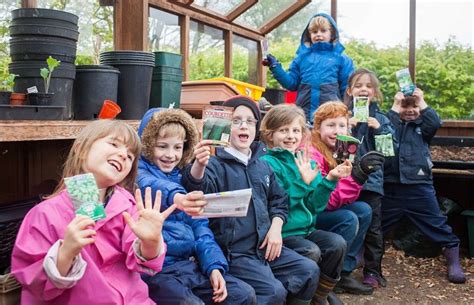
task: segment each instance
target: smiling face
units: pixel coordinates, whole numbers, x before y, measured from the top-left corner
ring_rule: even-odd
[[[231,128],[230,146],[243,153],[247,155],[250,153],[250,146],[254,140],[256,135],[256,123],[257,121],[252,112],[251,109],[245,106],[237,106],[234,111],[232,118],[233,122]]]
[[[183,137],[177,136],[170,136],[163,138],[158,137],[156,141],[155,147],[153,149],[153,163],[160,168],[159,169],[165,173],[169,173],[178,165],[182,158],[183,154],[184,145],[184,141]]]
[[[343,116],[338,116],[340,117],[326,119],[321,122],[320,133],[321,139],[329,148],[334,149],[336,141],[336,137],[338,134],[343,135],[348,135],[348,125],[347,118]]]
[[[329,28],[321,27],[319,27],[319,28],[312,31],[310,31],[310,35],[311,41],[312,43],[321,42],[330,42],[331,38],[331,32]]]
[[[97,139],[91,146],[86,158],[83,168],[84,172],[89,172],[93,174],[100,190],[117,184],[123,180],[130,173],[135,156],[131,152],[129,148],[125,144],[123,139],[114,135],[110,135],[105,137]]]
[[[362,74],[353,81],[353,84],[351,84],[350,88],[347,89],[348,93],[350,96],[359,97],[368,97],[370,102],[374,97],[375,95],[374,83],[373,85],[372,80],[369,74]]]
[[[299,118],[295,118],[290,124],[284,125],[280,127],[276,130],[272,132],[271,138],[270,142],[272,147],[278,147],[286,149],[292,152],[296,151],[300,144],[303,136],[303,131],[300,120]]]
[[[410,104],[412,105],[405,105],[402,103],[399,114],[401,119],[405,121],[412,121],[417,119],[420,115],[420,108],[416,105]]]

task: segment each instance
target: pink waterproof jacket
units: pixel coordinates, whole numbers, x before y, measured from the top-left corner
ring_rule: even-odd
[[[127,210],[135,219],[137,212],[134,199],[130,193],[117,186],[106,207],[106,219],[99,220],[94,228],[97,232],[94,243],[82,249],[81,255],[87,264],[84,275],[70,289],[57,288],[45,272],[43,264],[46,255],[51,246],[64,237],[66,227],[75,216],[72,202],[66,191],[62,191],[59,195],[44,201],[35,207],[25,216],[18,234],[12,256],[12,273],[23,286],[21,298],[22,304],[128,304],[155,304],[152,300],[148,298],[148,289],[146,284],[142,281],[138,272],[156,273],[161,270],[164,261],[165,253],[160,254],[157,258],[144,262],[136,255],[132,245],[137,238],[123,219],[122,213]]]
[[[340,179],[337,184],[335,190],[331,193],[329,201],[326,210],[335,210],[339,208],[344,205],[349,204],[355,201],[358,197],[362,188],[362,186],[355,182],[351,176]],[[312,159],[317,162],[322,175],[326,176],[330,170],[329,171],[329,166],[323,155],[315,148],[312,146],[310,146],[310,154]]]

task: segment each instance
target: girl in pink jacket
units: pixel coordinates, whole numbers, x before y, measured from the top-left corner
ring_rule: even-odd
[[[63,177],[55,193],[32,209],[25,217],[20,228],[12,255],[12,273],[22,285],[21,304],[154,304],[148,297],[147,285],[141,281],[139,271],[153,274],[161,270],[166,250],[161,234],[163,221],[175,209],[174,205],[161,214],[159,210],[160,204],[155,205],[156,209],[152,207],[150,189],[146,192],[144,205],[139,189],[135,194],[135,199],[128,191],[132,191],[137,169],[137,158],[140,154],[140,141],[135,131],[128,125],[120,121],[100,120],[87,125],[78,136],[72,147],[64,167]],[[99,200],[105,207],[105,218],[95,222],[89,217],[76,214],[72,199],[65,187],[64,178],[84,173],[92,173],[99,189]],[[156,200],[161,201],[159,194]]]
[[[356,256],[359,252],[363,244],[365,234],[371,222],[371,207],[363,201],[356,201],[369,174],[383,165],[383,155],[377,152],[369,152],[353,163],[351,176],[340,179],[335,189],[331,194],[326,210],[318,215],[316,228],[340,234],[347,241],[347,249],[340,280],[334,289],[335,292],[346,292],[356,294],[371,294],[374,289],[370,286],[364,285],[351,276],[351,272],[356,268]],[[336,135],[348,135],[348,124],[349,112],[346,106],[341,102],[327,102],[320,106],[313,117],[314,127],[311,134],[311,143],[310,152],[312,159],[316,161],[323,177],[338,165],[333,155],[336,147]],[[344,160],[350,166],[351,161]]]

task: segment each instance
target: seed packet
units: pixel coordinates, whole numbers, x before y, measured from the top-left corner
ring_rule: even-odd
[[[353,107],[354,117],[360,122],[366,122],[368,121],[369,113],[369,101],[368,97],[354,97],[353,100]]]
[[[348,135],[337,135],[336,138],[335,150],[333,156],[336,160],[338,164],[343,163],[347,158],[352,162],[354,161],[355,155],[357,151],[358,145],[362,143],[358,139]]]
[[[232,121],[233,107],[215,106],[206,106],[203,111],[202,120],[203,118],[203,140],[211,140],[213,141],[212,145],[221,146],[225,146],[229,145],[230,135]]]
[[[386,134],[384,135],[375,135],[375,146],[377,151],[381,152],[384,156],[388,157],[396,155],[394,153],[392,134]]]
[[[72,199],[76,215],[81,215],[88,216],[95,221],[102,219],[106,217],[104,206],[99,200],[99,191],[93,174],[89,173],[69,177],[64,179],[67,191]]]
[[[399,84],[400,89],[403,94],[408,96],[412,95],[416,87],[413,82],[410,75],[408,67],[400,70],[396,72],[396,76]]]

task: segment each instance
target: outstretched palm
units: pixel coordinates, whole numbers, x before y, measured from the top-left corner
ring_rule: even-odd
[[[314,169],[312,168],[311,159],[308,157],[309,155],[307,146],[303,151],[297,151],[296,154],[295,161],[301,176],[304,182],[308,185],[312,182],[317,175],[319,171],[319,169],[317,165],[316,165]]]

